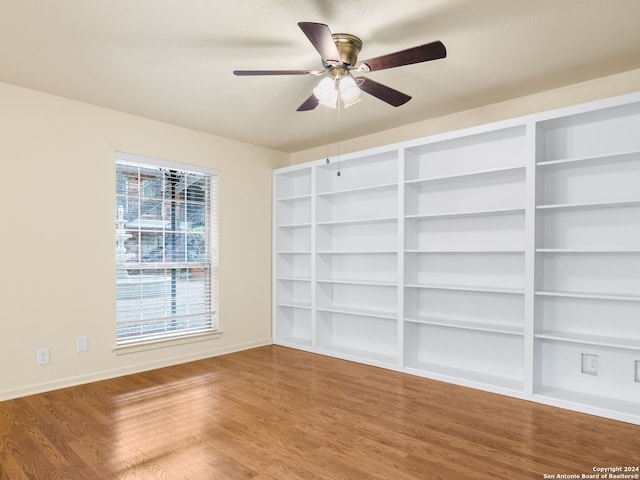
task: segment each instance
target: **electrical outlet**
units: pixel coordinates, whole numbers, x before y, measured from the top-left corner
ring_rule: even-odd
[[[48,348],[45,348],[37,350],[37,359],[38,365],[46,365],[50,363],[50,359],[49,350]]]
[[[590,354],[584,354],[583,352],[582,357],[582,370],[581,368],[582,373],[593,375],[598,375],[598,365],[599,367],[598,355]]]
[[[639,382],[640,384],[640,360],[636,360],[635,363],[635,382]]]
[[[86,336],[80,336],[78,337],[77,338],[77,352],[86,352],[88,349],[88,337]]]

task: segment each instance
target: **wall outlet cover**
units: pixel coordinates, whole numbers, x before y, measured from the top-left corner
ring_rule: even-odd
[[[38,365],[46,365],[50,363],[50,359],[49,350],[48,348],[45,348],[37,350],[37,357]]]
[[[79,336],[81,337],[77,337],[77,351],[80,352],[86,352],[88,349],[88,337],[86,336]]]
[[[587,354],[583,353],[582,356],[582,365],[581,372],[585,374],[596,375],[598,374],[598,355],[591,354]]]
[[[640,384],[640,360],[636,360],[635,363],[635,382],[639,382]]]

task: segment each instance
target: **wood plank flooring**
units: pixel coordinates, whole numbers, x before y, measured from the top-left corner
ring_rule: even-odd
[[[101,479],[269,480],[370,479],[406,480],[413,479],[541,479],[560,474],[594,474],[593,467],[640,466],[640,426],[618,422],[276,346],[268,346],[201,361],[0,403],[0,480]]]

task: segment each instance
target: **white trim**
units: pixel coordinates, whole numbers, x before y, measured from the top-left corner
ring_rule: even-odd
[[[35,383],[18,388],[0,391],[0,401],[4,401],[31,395],[95,382],[162,368],[169,367],[250,349],[273,344],[271,337],[260,340],[213,349],[208,351],[174,356],[148,362],[140,362],[126,367],[104,370],[87,374],[72,376],[48,382]]]
[[[216,170],[211,168],[198,165],[194,165],[170,160],[130,153],[116,151],[116,159],[117,161],[134,165],[143,164],[154,169],[154,167],[165,168],[178,169],[193,173],[219,176]]]
[[[188,333],[176,336],[138,341],[134,343],[117,345],[114,345],[112,349],[116,355],[122,355],[177,346],[218,339],[225,333],[216,329],[215,331],[210,331],[200,332],[193,334]]]

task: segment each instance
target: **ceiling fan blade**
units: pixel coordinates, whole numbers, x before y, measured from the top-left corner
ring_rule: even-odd
[[[431,43],[415,47],[405,50],[373,58],[358,63],[362,65],[366,64],[369,68],[369,71],[374,71],[386,69],[438,59],[445,58],[447,53],[444,45],[441,41],[436,41]]]
[[[310,22],[299,22],[298,25],[316,49],[326,64],[331,65],[338,65],[342,63],[341,57],[328,26],[325,24]]]
[[[395,107],[400,106],[408,102],[411,98],[410,96],[368,78],[362,77],[358,77],[359,82],[359,88],[363,91]]]
[[[315,95],[312,94],[312,95],[305,100],[297,109],[297,111],[307,111],[315,109],[319,103],[319,102]]]
[[[237,76],[247,76],[270,75],[306,75],[317,74],[320,72],[308,70],[234,70],[233,74]]]

